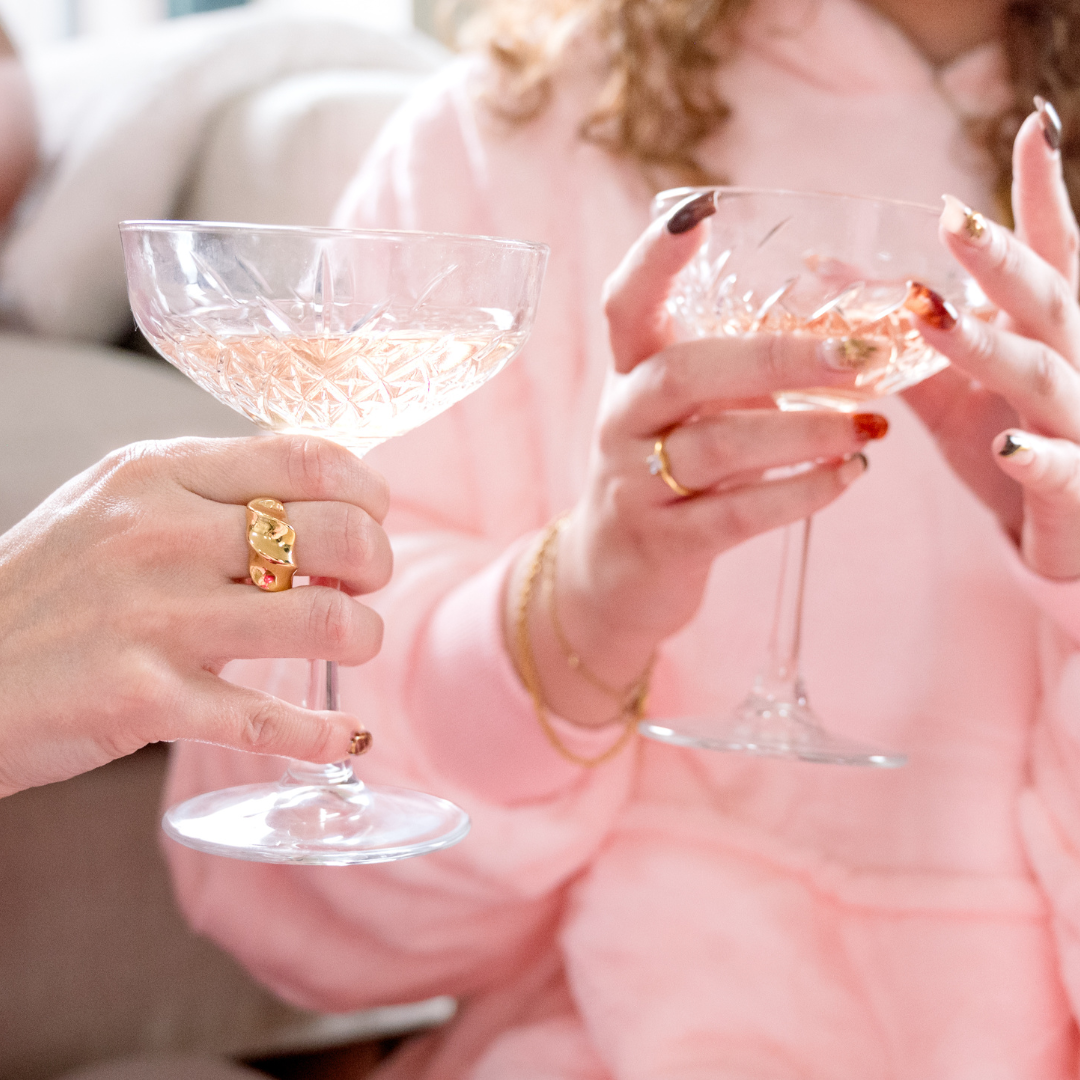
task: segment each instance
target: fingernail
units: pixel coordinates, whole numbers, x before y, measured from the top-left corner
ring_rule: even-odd
[[[689,231],[702,221],[716,212],[715,194],[712,190],[690,196],[673,209],[667,220],[667,228],[670,234],[678,235]]]
[[[868,458],[860,452],[849,456],[838,469],[838,477],[844,485],[849,484],[868,469]]]
[[[1034,454],[1034,448],[1031,443],[1025,440],[1023,435],[1010,432],[1006,434],[1004,441],[997,453],[1003,457],[1012,457],[1017,454],[1025,451],[1030,454]]]
[[[862,371],[887,363],[892,353],[891,347],[869,338],[849,337],[845,338],[828,338],[821,342],[819,349],[821,357],[826,366],[837,371]]]
[[[1045,140],[1050,149],[1055,152],[1059,151],[1061,146],[1062,128],[1060,117],[1052,104],[1041,96],[1035,95],[1034,104],[1039,116]]]
[[[935,291],[917,281],[909,281],[908,286],[908,295],[904,302],[904,307],[915,314],[937,330],[951,330],[958,322],[958,314],[954,307],[943,297]]]
[[[853,413],[851,418],[856,434],[868,440],[880,440],[887,434],[889,427],[887,419],[883,415],[872,413]]]
[[[945,205],[940,219],[943,227],[951,234],[975,246],[983,246],[989,242],[989,229],[985,218],[953,196],[945,193],[942,197]]]
[[[364,753],[371,747],[372,741],[372,736],[368,731],[354,733],[351,738],[348,751],[350,755],[359,755]]]

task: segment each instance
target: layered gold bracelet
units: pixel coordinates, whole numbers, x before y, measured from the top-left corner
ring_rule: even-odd
[[[643,674],[625,689],[612,687],[590,671],[570,644],[559,620],[555,598],[558,541],[567,516],[562,515],[551,523],[545,531],[523,581],[518,599],[515,623],[517,649],[522,680],[532,700],[538,721],[552,747],[565,759],[583,767],[595,767],[613,758],[631,741],[646,710],[648,691],[655,657],[651,658]],[[538,582],[542,583],[543,595],[546,600],[555,636],[572,670],[596,688],[619,703],[619,707],[611,722],[622,720],[624,725],[615,742],[599,755],[589,758],[576,754],[562,742],[548,715],[528,630],[528,614]]]

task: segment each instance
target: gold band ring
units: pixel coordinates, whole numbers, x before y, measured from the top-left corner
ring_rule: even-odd
[[[699,491],[687,488],[678,482],[671,473],[669,460],[665,446],[665,440],[670,432],[655,439],[653,451],[646,459],[650,474],[659,476],[670,489],[677,495],[684,498],[688,498],[698,495]]]
[[[283,503],[273,498],[257,498],[247,504],[247,540],[249,548],[249,571],[252,582],[264,591],[275,592],[289,590],[296,567],[294,556],[295,532],[287,520]]]

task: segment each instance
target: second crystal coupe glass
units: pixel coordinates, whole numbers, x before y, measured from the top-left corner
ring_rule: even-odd
[[[931,288],[960,311],[988,313],[986,298],[976,284],[948,254],[938,239],[938,210],[913,204],[850,196],[729,188],[683,188],[660,193],[654,203],[654,216],[664,215],[690,194],[713,191],[717,212],[706,222],[707,239],[675,281],[667,306],[684,338],[771,333],[799,334],[832,340],[843,363],[856,373],[853,389],[794,388],[773,394],[780,410],[834,409],[853,413],[873,399],[903,390],[944,369],[948,361],[921,337],[911,309],[921,286]],[[768,657],[747,697],[732,715],[711,715],[642,721],[642,733],[678,745],[790,758],[812,762],[889,767],[903,764],[905,755],[865,745],[830,732],[810,707],[800,668],[804,595],[811,520],[788,528]]]
[[[277,432],[318,434],[361,455],[389,438],[407,432],[453,405],[496,374],[522,347],[534,317],[547,256],[545,246],[484,237],[183,222],[130,221],[121,225],[131,304],[138,326],[155,348],[196,383],[261,426]],[[367,786],[357,779],[348,761],[327,767],[294,763],[279,783],[242,786],[200,796],[167,811],[163,827],[172,838],[202,851],[257,861],[327,864],[382,862],[436,850],[460,841],[470,828],[466,814],[447,800],[405,789]],[[308,707],[337,709],[337,664],[312,660]]]

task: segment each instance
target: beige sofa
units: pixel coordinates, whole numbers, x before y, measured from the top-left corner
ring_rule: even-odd
[[[0,533],[57,486],[113,448],[143,438],[242,435],[253,429],[162,362],[103,343],[128,329],[115,221],[129,216],[190,216],[321,224],[374,133],[403,96],[445,58],[436,45],[416,39],[386,39],[345,18],[277,9],[195,18],[126,39],[67,45],[65,55],[32,57],[43,121],[46,169],[0,255],[0,290],[9,322],[18,321],[24,331],[0,333]],[[226,1076],[229,1062],[308,1053],[306,1075],[333,1075],[360,1076],[375,1054],[357,1048],[361,1042],[441,1022],[454,1011],[448,999],[340,1016],[322,1016],[287,1007],[258,986],[224,953],[187,930],[171,899],[157,822],[167,748],[153,747],[80,778],[0,799],[0,1080],[43,1080],[112,1063],[110,1076]],[[130,175],[138,155],[155,155],[155,176]],[[147,116],[175,124],[179,132],[148,131]],[[169,98],[178,85],[189,88],[185,107]],[[144,1057],[172,1056],[151,1069]]]

